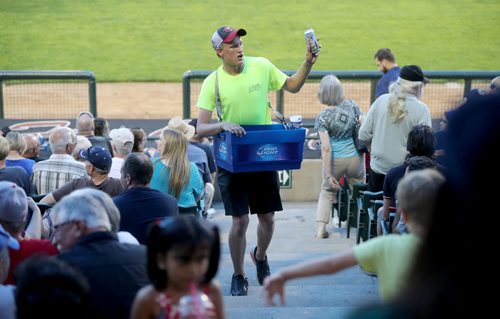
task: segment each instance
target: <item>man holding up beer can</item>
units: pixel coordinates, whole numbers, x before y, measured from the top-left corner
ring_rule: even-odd
[[[197,131],[200,136],[215,135],[225,130],[238,136],[246,134],[243,125],[271,124],[271,111],[268,105],[268,92],[283,89],[292,93],[298,92],[305,82],[310,71],[318,56],[312,52],[312,42],[307,43],[305,60],[297,72],[290,77],[283,73],[268,60],[261,57],[245,57],[241,37],[248,33],[243,29],[237,29],[227,26],[222,26],[213,33],[211,41],[217,57],[221,59],[222,65],[204,80],[197,103],[199,109]],[[234,271],[231,286],[231,294],[235,296],[243,296],[248,294],[248,282],[243,265],[246,246],[246,233],[249,221],[249,213],[258,215],[257,244],[249,253],[257,268],[257,278],[260,285],[270,273],[266,252],[271,241],[274,229],[274,212],[283,210],[279,190],[278,175],[276,171],[244,173],[234,173],[218,167],[218,180],[226,215],[232,216],[232,224],[229,236],[229,245]],[[221,122],[210,123],[213,111],[216,107],[216,95],[219,99],[221,108]]]

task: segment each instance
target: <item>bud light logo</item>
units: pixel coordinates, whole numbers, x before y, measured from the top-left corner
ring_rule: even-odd
[[[218,149],[218,154],[221,159],[225,161],[229,160],[228,159],[227,148],[226,143],[223,142],[219,144]]]
[[[279,148],[274,144],[267,144],[258,148],[256,152],[257,157],[259,157],[263,159],[275,159],[278,155]]]

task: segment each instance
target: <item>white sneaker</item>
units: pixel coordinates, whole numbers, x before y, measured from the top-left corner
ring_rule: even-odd
[[[212,218],[215,214],[216,212],[214,208],[209,208],[207,211],[208,218]]]

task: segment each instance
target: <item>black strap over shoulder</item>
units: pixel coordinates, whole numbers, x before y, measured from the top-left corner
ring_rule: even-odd
[[[215,88],[215,95],[217,114],[218,118],[221,123],[222,121],[222,112],[220,98],[218,80],[218,71],[216,71]]]

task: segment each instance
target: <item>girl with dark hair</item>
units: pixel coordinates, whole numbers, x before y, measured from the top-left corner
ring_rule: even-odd
[[[147,242],[148,251],[147,269],[151,284],[141,289],[136,295],[132,309],[131,318],[136,319],[156,318],[167,319],[175,319],[184,318],[182,315],[184,302],[188,296],[195,297],[191,304],[195,310],[195,314],[191,313],[191,317],[186,318],[202,318],[219,319],[224,318],[222,295],[219,285],[214,280],[218,267],[220,252],[220,243],[218,227],[213,224],[190,215],[182,215],[167,218],[160,222],[152,225],[149,231]]]

